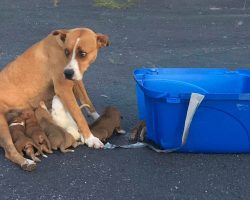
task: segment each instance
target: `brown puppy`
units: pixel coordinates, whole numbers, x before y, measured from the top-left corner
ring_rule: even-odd
[[[31,163],[18,153],[13,143],[6,120],[5,114],[12,109],[18,109],[37,108],[40,101],[51,101],[54,95],[58,95],[66,108],[76,122],[80,131],[83,135],[85,142],[89,147],[102,148],[103,144],[95,137],[91,133],[86,120],[82,114],[80,109],[77,103],[76,98],[79,98],[81,102],[90,105],[89,112],[94,119],[99,116],[96,111],[88,96],[85,88],[82,82],[82,77],[84,73],[96,58],[100,48],[108,46],[109,42],[107,36],[95,32],[87,28],[77,28],[68,30],[65,29],[54,31],[45,38],[31,47],[4,68],[0,73],[0,89],[1,93],[0,98],[0,146],[4,148],[6,158],[19,165],[25,170],[30,170],[35,168],[35,162]],[[74,97],[73,90],[74,84],[77,89]]]
[[[45,133],[41,128],[39,125],[35,115],[35,112],[31,109],[27,109],[23,111],[22,112],[21,116],[25,121],[26,129],[25,134],[33,140],[36,145],[40,147],[43,152],[49,153],[53,153],[51,149],[51,145]]]
[[[122,118],[120,112],[114,107],[113,107],[110,106],[105,108],[104,112],[94,123],[90,125],[90,129],[94,136],[98,137],[100,140],[104,142],[113,135],[114,131],[115,132],[123,134],[125,133],[125,131],[121,129],[121,120]]]
[[[40,159],[35,156],[34,148],[35,149],[40,153],[41,153],[41,150],[40,149],[31,139],[26,136],[25,135],[25,124],[23,119],[21,118],[23,117],[18,116],[17,112],[11,112],[7,114],[8,123],[10,124],[9,126],[11,135],[15,146],[18,151],[22,156],[24,151],[25,152],[27,156],[31,158],[32,160],[36,162],[40,162]]]
[[[60,151],[65,153],[68,152],[73,152],[75,151],[71,149],[67,149],[72,146],[74,147],[74,148],[78,146],[79,144],[74,138],[72,135],[67,132],[62,128],[55,124],[52,118],[52,117],[48,111],[46,106],[45,106],[44,102],[41,102],[39,107],[35,110],[35,114],[38,121],[41,127],[45,133],[46,133],[51,144],[52,149],[55,150],[60,149]]]

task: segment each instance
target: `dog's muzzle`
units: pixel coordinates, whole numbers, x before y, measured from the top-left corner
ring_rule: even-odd
[[[65,69],[64,72],[65,78],[71,80],[72,80],[72,79],[74,75],[74,70],[72,69]]]

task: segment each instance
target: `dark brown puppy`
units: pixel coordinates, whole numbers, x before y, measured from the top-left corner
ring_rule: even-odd
[[[13,142],[18,152],[22,155],[23,155],[24,151],[26,155],[34,161],[36,162],[40,162],[40,159],[35,156],[35,153],[34,148],[35,150],[42,154],[41,150],[40,149],[31,139],[26,136],[25,135],[25,123],[23,118],[21,116],[20,118],[20,113],[14,112],[10,112],[7,114],[7,118],[9,125],[9,127]]]
[[[21,117],[26,120],[25,121],[26,128],[26,132],[25,132],[28,137],[32,138],[32,139],[37,146],[39,146],[43,153],[44,152],[49,153],[53,153],[51,149],[51,145],[46,135],[39,125],[34,112],[32,109],[27,109],[23,111]]]
[[[132,129],[129,139],[132,141],[144,141],[145,136],[146,132],[146,125],[145,121],[139,121],[136,126]]]
[[[43,103],[45,102],[41,102],[39,107],[35,110],[35,115],[41,127],[45,133],[46,133],[51,144],[52,149],[55,150],[60,149],[60,151],[65,153],[68,152],[74,152],[74,150],[68,148],[72,146],[72,147],[76,148],[79,144],[74,138],[72,135],[65,131],[65,130],[54,123],[52,117],[48,111],[46,105]]]
[[[94,136],[99,138],[101,141],[105,141],[112,136],[114,132],[122,134],[126,133],[125,131],[121,129],[121,120],[122,118],[120,112],[114,107],[109,106],[105,108],[104,112],[94,123],[90,125],[90,129]]]

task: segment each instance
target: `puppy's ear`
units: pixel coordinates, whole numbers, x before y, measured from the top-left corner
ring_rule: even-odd
[[[61,30],[56,30],[52,32],[52,35],[55,36],[58,43],[61,47],[63,47],[67,36],[68,30],[64,29],[59,29]]]
[[[103,34],[98,33],[96,34],[97,36],[97,44],[99,48],[106,47],[110,45],[110,42],[108,36]]]
[[[6,114],[6,119],[8,123],[12,122],[14,119],[15,118],[19,116],[21,114],[17,112],[10,112]]]

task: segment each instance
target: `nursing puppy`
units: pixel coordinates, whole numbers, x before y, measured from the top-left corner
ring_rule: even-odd
[[[40,162],[41,160],[37,157],[36,157],[34,149],[41,154],[43,154],[42,153],[40,149],[31,139],[26,136],[25,135],[25,124],[24,120],[20,115],[15,112],[11,112],[7,114],[7,117],[9,125],[10,132],[15,146],[18,152],[22,155],[23,155],[24,151],[26,155],[34,161],[36,162]]]
[[[52,149],[55,150],[60,149],[60,151],[64,153],[69,152],[74,152],[74,150],[68,148],[72,146],[73,148],[77,147],[80,143],[77,142],[71,134],[70,134],[62,128],[55,124],[50,114],[47,109],[46,105],[42,102],[41,102],[39,107],[35,110],[35,114],[38,121],[41,127],[45,133],[46,133],[51,144]]]
[[[65,108],[60,100],[58,96],[54,96],[53,100],[52,101],[52,106],[51,115],[53,119],[53,120],[56,124],[64,129],[73,136],[76,141],[81,141],[84,145],[84,138],[83,138],[81,133],[80,133],[77,125],[73,119],[70,114]],[[83,107],[90,107],[86,104],[84,104]]]
[[[122,134],[126,133],[125,131],[121,129],[121,120],[122,118],[120,112],[114,107],[113,107],[110,106],[105,108],[104,112],[94,123],[90,125],[90,129],[94,136],[98,137],[100,140],[104,142],[113,135],[114,132]]]
[[[44,131],[40,127],[35,115],[34,111],[31,109],[27,109],[23,111],[22,112],[21,116],[25,121],[26,129],[25,134],[32,139],[37,146],[39,146],[42,152],[51,153],[53,153],[51,149],[51,145]]]
[[[81,103],[87,103],[90,107],[88,110],[91,116],[96,119],[99,116],[88,96],[82,80],[84,74],[92,63],[96,60],[98,53],[101,48],[109,45],[109,40],[107,36],[93,31],[87,28],[76,28],[74,29],[62,29],[54,31],[46,37],[32,46],[1,70],[0,75],[0,145],[4,149],[6,158],[19,165],[22,169],[30,171],[36,167],[35,162],[30,162],[18,153],[13,143],[5,116],[10,110],[17,109],[22,110],[24,109],[37,108],[40,101],[51,101],[55,94],[59,96],[64,105],[76,122],[78,127],[84,138],[86,143],[89,147],[100,148],[104,147],[99,139],[93,136],[85,119],[77,103],[76,99],[80,99]],[[77,93],[72,90],[75,86]]]

